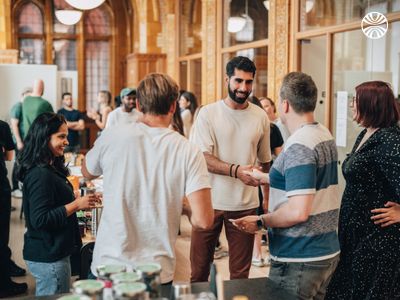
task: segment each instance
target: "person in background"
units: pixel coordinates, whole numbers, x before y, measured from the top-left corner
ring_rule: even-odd
[[[270,127],[270,145],[271,153],[274,160],[282,150],[283,143],[283,139],[280,132],[278,127],[271,120]],[[266,236],[260,233],[256,233],[254,239],[252,265],[256,267],[263,267],[267,264],[262,256],[261,242],[264,238],[265,243],[267,241]],[[257,210],[257,214],[261,215],[268,211],[268,203],[263,203],[263,196],[262,191],[260,186],[259,188],[259,206]],[[258,106],[263,109],[263,108],[258,98],[254,96],[249,98],[250,102]]]
[[[397,124],[400,119],[400,113],[394,98],[393,92],[389,84],[381,81],[371,81],[362,83],[355,88],[356,94],[351,103],[353,119],[365,129],[358,136],[351,152],[343,162],[342,171],[346,181],[346,185],[342,200],[339,223],[339,238],[341,251],[339,264],[328,288],[326,299],[399,299],[400,293],[400,223],[394,223],[394,217],[388,213],[394,211],[400,203],[400,129]]]
[[[42,98],[44,91],[44,82],[40,79],[35,79],[33,86],[33,90],[31,95],[25,97],[22,106],[23,128],[24,138],[25,138],[30,127],[33,122],[36,118],[36,117],[45,112],[54,112],[54,111],[50,103],[46,100]]]
[[[179,109],[176,109],[173,115],[169,128],[177,132],[183,136],[185,136],[184,133],[184,127],[183,122],[180,111]],[[177,102],[177,107],[179,107],[179,102]]]
[[[17,102],[11,109],[10,114],[10,120],[11,128],[15,145],[15,156],[17,156],[19,152],[23,147],[23,139],[25,135],[24,132],[23,127],[22,104],[23,100],[32,93],[32,87],[27,87],[23,89],[21,97],[21,101]],[[22,198],[22,192],[19,188],[18,181],[16,178],[15,165],[12,174],[12,197],[18,198]]]
[[[188,138],[191,131],[191,129],[193,122],[193,117],[198,107],[196,96],[192,93],[188,91],[184,91],[180,96],[179,101],[179,106],[184,128],[184,135]]]
[[[125,88],[120,91],[121,106],[116,108],[116,109],[109,113],[106,124],[106,128],[113,126],[132,123],[137,121],[142,115],[141,113],[136,110],[136,89]]]
[[[146,76],[139,84],[137,91],[136,108],[144,114],[140,122],[111,127],[102,133],[86,156],[82,168],[82,174],[90,180],[103,174],[104,182],[103,203],[104,207],[94,250],[91,271],[95,276],[97,266],[104,264],[117,264],[132,265],[151,261],[159,263],[162,267],[161,276],[161,284],[171,284],[174,276],[175,266],[175,244],[180,224],[182,208],[182,199],[186,196],[191,207],[191,224],[197,228],[207,228],[212,224],[213,216],[208,172],[205,160],[199,149],[182,136],[168,128],[176,108],[178,93],[178,86],[168,75],[153,73]]]
[[[65,92],[62,96],[62,101],[63,107],[56,113],[63,115],[67,121],[68,131],[68,141],[69,145],[65,148],[65,152],[69,152],[78,153],[80,149],[79,138],[79,131],[84,130],[85,126],[85,121],[84,123],[83,115],[77,110],[73,108],[73,102],[71,93]]]
[[[252,90],[256,68],[253,62],[247,57],[239,56],[233,58],[227,63],[225,80],[228,93],[227,97],[221,100],[203,107],[197,116],[191,141],[200,147],[206,159],[209,172],[211,176],[214,214],[213,226],[206,230],[193,228],[190,254],[191,266],[191,282],[198,282],[207,281],[217,242],[223,225],[225,226],[225,231],[228,242],[230,279],[248,278],[251,263],[254,239],[254,235],[240,231],[228,220],[256,214],[256,209],[259,205],[258,192],[259,181],[245,173],[259,167],[268,173],[271,157],[269,140],[270,132],[270,127],[268,118],[262,109],[248,102],[248,98]],[[269,192],[267,186],[264,186],[264,198],[267,202]],[[257,162],[259,166],[254,166]]]
[[[337,160],[338,156],[335,141],[329,130],[314,120],[314,112],[317,101],[317,88],[315,83],[309,75],[299,72],[291,72],[284,77],[279,95],[279,113],[283,122],[289,130],[291,134],[286,142],[283,150],[274,162],[269,173],[270,195],[268,213],[261,216],[250,216],[232,221],[238,228],[246,232],[254,232],[268,228],[271,263],[270,272],[268,277],[283,289],[294,295],[299,299],[324,299],[326,288],[339,260],[339,243],[337,233],[340,200],[338,194]],[[352,299],[346,297],[342,299]]]
[[[284,141],[285,142],[289,136],[290,135],[288,130],[286,126],[283,124],[281,119],[276,116],[276,106],[274,102],[271,98],[265,97],[260,97],[260,102],[263,108],[266,112],[270,121],[277,125]]]
[[[18,267],[11,259],[11,250],[8,246],[9,241],[10,225],[11,201],[11,188],[7,176],[7,169],[4,161],[11,161],[14,154],[14,145],[11,134],[10,128],[6,122],[0,120],[0,298],[9,297],[25,293],[27,289],[27,283],[17,283],[11,280],[11,276],[20,276],[25,274],[25,270]],[[18,271],[22,270],[23,273],[14,274],[16,266]]]
[[[71,276],[70,255],[75,251],[80,251],[81,242],[77,219],[75,211],[93,208],[98,200],[96,195],[91,195],[75,198],[72,186],[67,179],[69,171],[65,166],[64,151],[68,143],[67,137],[68,132],[67,122],[63,116],[53,113],[43,113],[35,119],[27,134],[24,147],[17,158],[17,173],[19,180],[23,182],[24,206],[26,225],[27,229],[24,236],[23,256],[30,272],[34,276],[36,283],[36,296],[51,295],[70,292],[70,282]]]
[[[111,103],[112,97],[110,92],[106,90],[101,90],[98,94],[97,100],[99,105],[99,110],[98,112],[94,110],[90,110],[87,112],[87,116],[95,121],[95,124],[100,128],[98,129],[102,130],[106,127],[107,120],[109,114],[112,110]]]

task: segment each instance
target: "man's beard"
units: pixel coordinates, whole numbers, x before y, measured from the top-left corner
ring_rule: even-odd
[[[123,103],[124,110],[127,112],[131,112],[135,107],[136,106],[132,106],[124,104]]]
[[[228,93],[230,98],[235,102],[239,104],[243,104],[246,101],[250,94],[250,92],[242,92],[240,93],[245,94],[245,97],[237,97],[236,94],[238,91],[237,89],[232,91],[228,85]]]

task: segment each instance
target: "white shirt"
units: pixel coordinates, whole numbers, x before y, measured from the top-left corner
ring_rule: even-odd
[[[283,139],[283,140],[285,144],[288,138],[289,138],[290,134],[286,126],[283,124],[281,119],[279,118],[277,118],[274,122],[275,124],[279,129]]]
[[[203,152],[207,152],[215,156],[219,159],[230,164],[241,165],[257,165],[257,161],[264,163],[271,161],[270,142],[270,125],[266,114],[262,109],[250,103],[246,109],[240,110],[236,110],[232,109],[221,100],[203,107],[200,111],[194,125],[191,137],[191,141],[199,146]],[[212,188],[212,203],[214,209],[229,211],[237,211],[255,208],[259,206],[258,193],[258,188],[246,185],[234,177],[235,166],[232,171],[233,177],[210,173]]]
[[[123,111],[122,107],[119,107],[109,113],[106,124],[106,128],[117,125],[128,124],[136,122],[141,115],[143,114],[135,109],[134,108],[131,112],[127,112]]]
[[[203,155],[198,148],[176,132],[166,128],[153,128],[139,122],[131,124],[112,127],[104,131],[95,143],[94,148],[87,153],[86,162],[88,171],[93,175],[103,175],[104,181],[103,204],[104,206],[98,230],[91,269],[94,275],[99,264],[123,264],[129,267],[141,262],[159,262],[162,267],[161,279],[163,283],[173,280],[175,265],[175,252],[174,247],[179,228],[183,197],[204,188],[210,188],[209,179],[206,163]]]

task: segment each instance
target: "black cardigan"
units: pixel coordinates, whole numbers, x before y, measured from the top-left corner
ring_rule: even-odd
[[[27,230],[24,237],[24,241],[23,256],[25,260],[37,262],[54,262],[72,254],[75,251],[79,251],[81,244],[77,218],[75,213],[68,217],[64,206],[74,200],[73,188],[64,175],[59,172],[49,165],[44,167],[35,167],[28,171],[23,182],[23,203],[26,220]]]

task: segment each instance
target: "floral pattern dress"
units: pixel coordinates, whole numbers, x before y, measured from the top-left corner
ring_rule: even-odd
[[[340,261],[328,287],[326,299],[344,299],[348,300],[355,299],[400,299],[400,225],[396,224],[383,228],[373,223],[371,210],[375,208],[382,208],[387,201],[400,202],[400,127],[395,126],[379,129],[356,151],[367,130],[362,131],[358,137],[352,151],[343,163],[342,170],[346,183],[341,205],[339,224],[339,239],[341,248]]]

